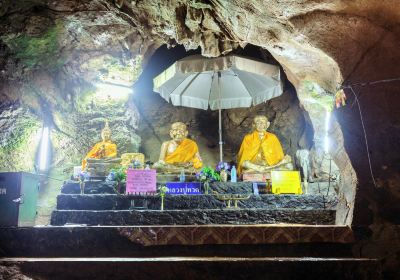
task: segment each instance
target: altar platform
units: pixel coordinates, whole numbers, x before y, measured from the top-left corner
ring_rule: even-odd
[[[335,209],[338,198],[332,193],[328,195],[317,194],[297,195],[253,194],[253,183],[249,182],[216,182],[211,184],[210,191],[214,194],[182,195],[166,194],[164,201],[164,210],[161,212],[161,197],[156,194],[150,195],[146,194],[142,195],[120,194],[116,193],[116,182],[96,181],[86,181],[83,195],[78,181],[67,181],[63,186],[60,194],[57,198],[57,209],[52,213],[51,224],[57,226],[72,224],[85,225],[106,225],[111,226],[148,225],[217,225],[232,224],[236,225],[257,224],[274,224],[278,223],[299,224],[310,224],[331,225],[335,223]],[[220,197],[240,197],[236,205],[225,200]]]
[[[249,199],[238,201],[238,207],[229,207],[215,195],[165,195],[164,210],[160,211],[161,197],[154,195],[122,195],[116,193],[114,182],[90,182],[85,189],[85,194],[80,194],[80,187],[74,182],[66,182],[57,198],[57,208],[53,213],[50,226],[41,226],[21,228],[0,228],[0,269],[8,275],[22,275],[37,279],[73,279],[91,279],[101,275],[103,279],[130,279],[134,277],[144,279],[230,279],[322,279],[380,279],[378,260],[357,258],[352,248],[355,238],[351,227],[334,225],[337,198],[334,194],[282,195],[265,194],[259,195],[251,194],[249,183],[230,184],[211,186],[220,193],[245,195]]]

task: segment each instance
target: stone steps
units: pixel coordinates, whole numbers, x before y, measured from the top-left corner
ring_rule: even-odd
[[[67,279],[172,279],[283,279],[295,280],[300,279],[322,279],[326,280],[333,279],[381,279],[378,262],[374,259],[342,258],[268,258],[264,257],[254,258],[230,257],[165,257],[161,258],[12,258],[0,259],[0,270],[7,279],[21,279],[27,277],[31,279],[56,279],[60,280]]]
[[[69,195],[64,194],[57,196],[57,210],[127,210],[139,207],[154,210],[159,210],[161,206],[161,199],[159,196],[119,195],[107,194],[87,195],[73,194]],[[275,209],[284,208],[307,209],[333,209],[336,205],[336,196],[310,195],[278,195],[267,194],[263,195],[250,195],[250,199],[238,201],[238,208],[252,208]],[[164,209],[168,210],[191,209],[222,209],[227,207],[226,202],[221,201],[212,195],[166,195],[164,203]]]
[[[310,210],[286,209],[240,209],[229,208],[225,209],[201,209],[179,210],[101,210],[54,210],[51,217],[51,225],[79,224],[92,225],[185,225],[208,224],[271,224],[282,223],[305,224],[318,224],[323,225],[334,224],[335,220],[335,210],[312,209]]]
[[[249,257],[352,257],[351,245],[354,240],[353,231],[348,226],[276,225],[192,225],[180,226],[172,225],[170,226],[53,226],[16,228],[0,228],[0,257],[154,257],[177,256],[192,256]]]

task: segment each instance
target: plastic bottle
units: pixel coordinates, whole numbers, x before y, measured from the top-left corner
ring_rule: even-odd
[[[179,177],[179,181],[181,182],[185,182],[185,176],[184,169],[182,169]]]
[[[231,170],[231,182],[237,182],[237,175],[235,166],[233,166]]]
[[[146,164],[145,170],[150,170],[150,168],[149,164]]]

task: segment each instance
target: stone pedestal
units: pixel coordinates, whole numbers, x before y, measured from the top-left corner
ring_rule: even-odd
[[[120,163],[120,159],[115,159],[111,162],[108,162],[99,160],[93,161],[88,160],[86,169],[90,174],[90,176],[95,177],[104,177],[108,175],[111,169],[120,167],[119,161]]]
[[[178,173],[171,173],[165,174],[157,173],[157,183],[160,184],[164,184],[167,182],[178,182],[180,174]],[[185,174],[185,181],[188,182],[192,182],[197,181],[197,179],[195,175],[191,175]]]

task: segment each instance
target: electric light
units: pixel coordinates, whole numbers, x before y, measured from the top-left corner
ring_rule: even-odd
[[[324,145],[324,149],[325,153],[329,153],[330,141],[328,134],[330,122],[331,114],[331,112],[327,110],[326,112],[325,121],[325,128]]]
[[[47,166],[48,149],[49,143],[49,129],[48,127],[44,127],[42,131],[41,143],[40,150],[39,166],[39,170],[44,171],[46,170]]]

